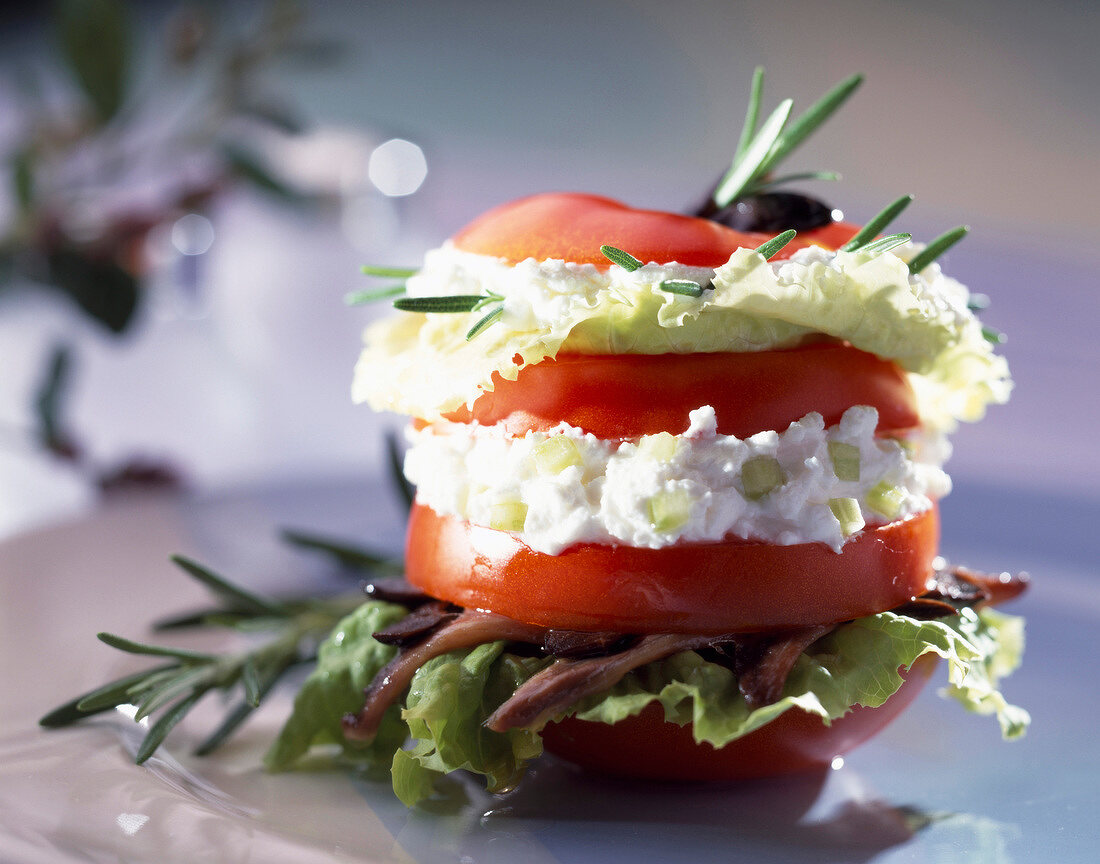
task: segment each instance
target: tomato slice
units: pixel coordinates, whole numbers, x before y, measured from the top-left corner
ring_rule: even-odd
[[[871,405],[879,411],[879,433],[899,432],[919,425],[915,396],[906,375],[896,364],[840,342],[821,341],[790,349],[740,353],[633,355],[561,355],[523,368],[514,382],[493,374],[493,390],[485,392],[472,405],[447,415],[447,419],[488,425],[502,423],[509,434],[519,436],[531,430],[548,431],[563,420],[601,438],[629,438],[664,431],[679,435],[687,429],[689,411],[708,404],[715,408],[719,433],[743,438],[763,430],[783,430],[812,410],[822,413],[827,426],[836,424],[845,410],[854,405]]]
[[[821,246],[827,249],[838,249],[855,236],[862,226],[846,222],[833,222],[827,225],[806,232],[802,232],[797,236],[808,243]]]
[[[880,708],[856,707],[827,727],[819,717],[792,708],[772,722],[719,749],[695,742],[690,727],[666,723],[660,704],[649,704],[641,713],[611,725],[568,718],[548,725],[541,733],[546,750],[591,770],[622,776],[666,780],[739,780],[809,771],[827,767],[835,756],[846,753],[884,728],[914,700],[938,664],[936,655],[923,655],[904,674],[905,682]]]
[[[537,260],[556,259],[605,267],[610,263],[599,250],[602,245],[610,245],[624,250],[645,263],[653,261],[661,263],[678,262],[685,265],[715,268],[726,263],[736,248],[756,248],[774,235],[739,232],[710,220],[673,213],[632,208],[610,198],[580,193],[554,193],[531,196],[501,205],[480,216],[452,238],[456,247],[463,251],[505,258],[513,264],[531,257]],[[775,256],[776,260],[786,258],[811,242],[796,238]]]
[[[553,556],[530,549],[516,534],[469,524],[418,503],[411,509],[407,540],[406,579],[431,596],[470,608],[486,609],[522,621],[551,628],[632,633],[728,633],[795,627],[844,621],[890,609],[922,593],[937,550],[939,527],[937,508],[878,527],[868,527],[849,538],[839,554],[821,542],[782,546],[733,538],[719,543],[683,544],[657,549],[581,543]]]

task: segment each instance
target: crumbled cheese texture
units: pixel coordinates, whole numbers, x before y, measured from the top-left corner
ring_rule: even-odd
[[[657,549],[683,541],[709,542],[733,536],[781,544],[824,542],[839,552],[847,537],[830,501],[854,498],[865,523],[878,524],[922,512],[950,490],[950,480],[941,467],[950,450],[944,436],[916,434],[906,441],[876,437],[877,411],[864,405],[848,409],[838,424],[826,429],[820,414],[810,413],[781,432],[765,431],[744,439],[718,434],[714,409],[705,405],[691,413],[689,430],[677,437],[666,433],[629,441],[603,440],[564,423],[552,430],[510,437],[500,427],[445,422],[409,432],[405,474],[417,487],[418,500],[433,510],[481,525],[491,525],[499,512],[524,513],[521,524],[511,526],[532,549],[554,555],[578,542],[617,543]],[[782,482],[761,495],[746,495],[742,468],[750,459],[778,463]],[[848,454],[858,454],[858,479],[839,479],[830,454],[830,443],[849,445]],[[890,514],[875,511],[885,499],[892,505]]]
[[[528,260],[512,265],[503,259],[463,252],[448,244],[427,254],[424,267],[407,282],[410,297],[494,293],[504,298],[501,318],[470,341],[465,334],[485,310],[454,314],[396,313],[368,329],[353,383],[353,397],[374,407],[435,421],[464,405],[471,405],[491,384],[493,372],[513,381],[522,367],[566,351],[587,354],[753,351],[792,347],[811,334],[824,333],[897,363],[910,374],[923,424],[932,429],[950,431],[959,420],[980,420],[987,405],[1006,401],[1011,388],[1007,364],[983,337],[980,323],[968,307],[968,290],[933,263],[918,274],[910,274],[906,263],[922,248],[914,243],[876,256],[810,247],[796,252],[790,260],[769,262],[752,249],[739,249],[717,270],[651,262],[632,272],[615,265],[603,269],[556,260]],[[690,279],[708,287],[698,298],[668,293],[658,286],[665,279]]]

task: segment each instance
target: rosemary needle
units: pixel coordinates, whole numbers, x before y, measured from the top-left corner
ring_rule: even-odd
[[[166,659],[170,661],[120,678],[81,695],[44,715],[39,722],[43,727],[58,728],[121,705],[135,705],[135,720],[158,714],[138,749],[135,762],[145,762],[186,715],[208,692],[240,690],[243,700],[199,747],[204,754],[222,743],[242,723],[287,670],[314,657],[316,646],[343,616],[362,603],[362,596],[324,600],[277,601],[238,586],[193,560],[178,556],[172,559],[185,573],[199,581],[224,604],[210,612],[176,619],[190,624],[219,625],[241,630],[253,625],[273,634],[267,641],[238,653],[217,654],[139,642],[109,633],[98,634],[101,641],[122,652]]]
[[[608,245],[602,245],[599,250],[606,258],[629,272],[634,272],[643,266],[643,262],[621,249]]]
[[[931,241],[925,249],[910,261],[909,268],[911,273],[916,274],[920,272],[958,242],[964,238],[969,231],[969,227],[964,225],[950,230]]]
[[[773,257],[794,239],[796,235],[796,231],[792,229],[785,231],[758,247],[755,251],[762,255],[765,259],[769,260]]]

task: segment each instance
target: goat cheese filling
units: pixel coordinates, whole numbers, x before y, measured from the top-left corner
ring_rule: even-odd
[[[553,555],[581,542],[660,548],[683,542],[715,542],[734,537],[785,545],[821,541],[839,552],[848,537],[867,524],[880,524],[923,512],[950,491],[950,479],[942,468],[951,447],[942,433],[916,432],[905,439],[876,437],[877,410],[862,405],[848,409],[837,424],[826,429],[821,414],[810,413],[781,432],[765,431],[744,439],[718,434],[714,408],[704,405],[690,414],[690,426],[682,435],[660,433],[626,441],[600,439],[564,423],[550,431],[511,436],[498,426],[444,422],[409,431],[404,473],[416,487],[419,502],[444,515],[451,515],[478,525],[516,532],[530,548]]]

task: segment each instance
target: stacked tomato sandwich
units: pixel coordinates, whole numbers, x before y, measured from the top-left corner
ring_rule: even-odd
[[[408,527],[405,581],[373,583],[368,602],[336,629],[268,762],[278,768],[323,742],[392,768],[395,791],[409,804],[430,794],[437,777],[460,768],[483,774],[494,792],[510,788],[544,747],[591,769],[654,778],[746,778],[820,767],[881,728],[913,698],[940,658],[946,661],[948,692],[969,710],[996,715],[1006,738],[1021,735],[1029,718],[1000,694],[998,678],[1018,665],[1023,643],[1022,622],[989,607],[1020,592],[1022,579],[947,566],[938,556],[938,500],[949,492],[947,432],[1009,396],[1008,370],[970,307],[968,290],[942,273],[933,249],[880,230],[906,203],[898,202],[861,230],[800,196],[760,193],[738,197],[798,231],[779,231],[763,218],[738,228],[714,205],[701,216],[639,210],[590,194],[548,194],[522,199],[484,214],[406,274],[395,314],[371,326],[356,374],[356,398],[412,417],[404,472],[417,489]]]

